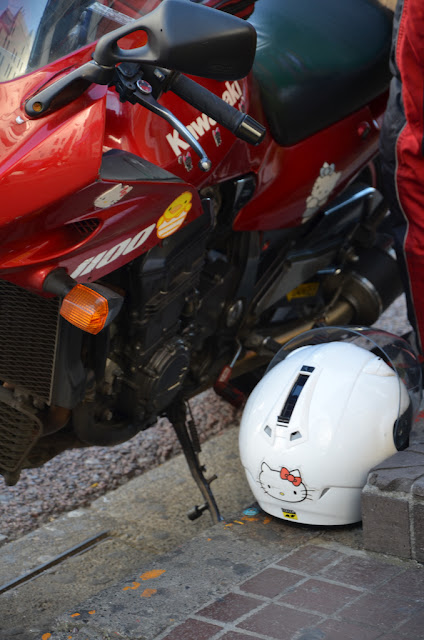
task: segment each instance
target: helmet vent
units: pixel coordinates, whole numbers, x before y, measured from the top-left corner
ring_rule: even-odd
[[[320,500],[329,490],[329,487],[323,489],[320,496],[319,497]]]
[[[297,431],[290,433],[290,441],[296,440],[302,438],[302,434],[298,431]]]
[[[301,371],[296,380],[281,410],[280,414],[277,418],[277,425],[287,426],[289,422],[297,402],[302,391],[311,374],[314,370],[314,367],[308,366],[302,366]]]
[[[265,433],[270,437],[272,436],[272,430],[267,424],[264,429]]]

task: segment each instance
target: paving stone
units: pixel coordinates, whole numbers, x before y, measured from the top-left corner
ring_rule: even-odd
[[[418,635],[409,633],[407,630],[403,632],[397,630],[390,633],[385,632],[384,635],[380,636],[377,640],[423,640],[423,633],[421,630]],[[407,624],[406,627],[407,629]]]
[[[219,599],[215,602],[197,612],[197,615],[217,620],[221,622],[232,622],[263,604],[260,600],[254,599],[246,596],[233,593],[229,593],[229,594]]]
[[[397,556],[401,558],[411,558],[409,510],[408,502],[380,492],[365,487],[362,493],[362,519],[364,547],[369,550]]]
[[[411,452],[424,454],[424,442],[420,441],[422,442],[412,442],[408,448],[408,451],[412,451]]]
[[[365,589],[370,589],[388,580],[403,571],[400,567],[386,563],[381,562],[368,557],[348,556],[335,565],[328,568],[322,573],[322,577],[336,581],[342,582],[348,585],[354,586]]]
[[[381,629],[344,621],[339,621],[331,619],[328,619],[312,629],[308,630],[309,633],[316,632],[316,636],[317,640],[321,638],[324,640],[376,640],[377,638],[381,638]],[[309,638],[306,634],[300,636],[297,640],[309,640]],[[321,636],[317,634],[321,632]],[[311,640],[314,637],[311,635]]]
[[[418,636],[421,632],[421,638],[424,638],[424,607],[414,614],[398,629],[399,633],[410,634],[411,637]]]
[[[423,640],[424,636],[423,628],[415,629],[409,629],[408,621],[406,624],[401,627],[390,633],[385,633],[382,637],[381,635],[381,640]]]
[[[351,621],[364,623],[377,626],[385,630],[391,630],[393,626],[397,625],[406,620],[414,613],[418,611],[420,607],[415,603],[408,602],[394,595],[382,594],[371,594],[367,593],[358,600],[344,608],[338,615],[343,619]]]
[[[343,586],[337,585],[323,580],[315,579],[310,579],[299,586],[292,589],[279,600],[283,603],[325,614],[332,614],[346,604],[356,599],[361,595],[362,591]]]
[[[208,640],[217,633],[222,630],[222,627],[202,621],[191,618],[175,628],[162,639],[165,640]]]
[[[379,592],[383,594],[395,595],[403,599],[410,601],[415,601],[420,603],[424,603],[424,567],[408,569],[398,576],[390,580],[379,589]]]
[[[301,636],[296,635],[296,640],[324,640],[326,636],[325,635],[324,631],[316,627],[315,628],[301,632]]]
[[[304,572],[313,575],[324,569],[330,564],[345,557],[345,555],[336,551],[314,545],[307,545],[284,557],[278,564],[283,567]]]
[[[256,576],[248,580],[239,587],[243,591],[270,598],[274,598],[278,595],[304,578],[298,574],[296,574],[280,569],[268,568]]]
[[[290,640],[295,633],[317,624],[320,619],[319,616],[309,613],[298,611],[281,605],[271,604],[261,610],[255,613],[245,620],[236,626],[252,632],[269,636],[278,640]]]
[[[254,640],[256,636],[248,635],[247,635],[241,632],[231,631],[220,638],[220,640]]]

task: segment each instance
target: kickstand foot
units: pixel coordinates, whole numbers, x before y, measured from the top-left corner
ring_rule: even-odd
[[[173,426],[183,450],[186,459],[192,476],[200,490],[201,494],[205,501],[204,505],[193,507],[188,514],[189,519],[194,520],[201,516],[205,510],[209,510],[213,523],[215,524],[223,520],[210,487],[211,482],[218,477],[215,475],[208,479],[204,475],[205,467],[200,464],[198,456],[201,450],[197,432],[193,418],[189,407],[190,415],[190,419],[187,421],[187,406],[184,400],[176,400],[167,410],[167,416]]]

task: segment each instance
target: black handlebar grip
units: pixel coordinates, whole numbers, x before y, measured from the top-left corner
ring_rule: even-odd
[[[173,77],[168,88],[184,100],[222,125],[239,138],[251,144],[256,145],[260,143],[264,139],[266,132],[266,128],[248,115],[236,109],[208,90],[182,74],[176,74]]]

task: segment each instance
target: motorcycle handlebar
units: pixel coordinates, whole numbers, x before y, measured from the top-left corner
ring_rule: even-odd
[[[260,143],[264,138],[267,130],[259,123],[248,115],[241,112],[224,101],[213,93],[182,74],[175,74],[172,79],[168,87],[177,95],[194,107],[204,113],[229,130],[239,138],[251,144],[256,145]]]

